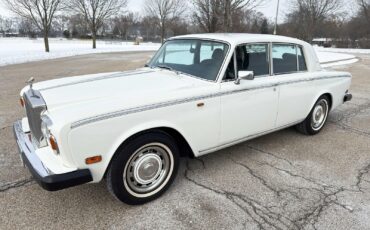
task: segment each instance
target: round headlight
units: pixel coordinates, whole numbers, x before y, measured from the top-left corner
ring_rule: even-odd
[[[52,122],[50,118],[46,115],[41,115],[41,129],[42,133],[45,137],[49,137],[48,136],[50,132],[50,127],[52,126]]]
[[[48,138],[50,133],[49,130],[47,123],[44,121],[42,121],[41,124],[41,131],[43,135],[47,140]]]

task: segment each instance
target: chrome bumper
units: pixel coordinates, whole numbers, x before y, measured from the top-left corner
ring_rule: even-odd
[[[23,132],[22,125],[21,121],[16,121],[13,126],[13,130],[20,154],[24,164],[25,164],[35,179],[40,185],[43,188],[49,191],[54,191],[86,183],[92,181],[91,173],[89,169],[83,169],[65,173],[61,174],[55,174],[46,167],[36,154],[35,149],[28,137],[28,135]]]

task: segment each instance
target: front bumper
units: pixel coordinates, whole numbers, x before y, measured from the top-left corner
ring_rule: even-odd
[[[70,172],[54,174],[51,170],[47,168],[37,155],[35,149],[33,145],[29,139],[27,134],[23,130],[21,121],[16,121],[13,126],[14,135],[17,142],[20,154],[24,164],[26,165],[31,173],[35,179],[40,185],[43,189],[50,191],[55,191],[82,184],[92,181],[92,177],[91,173],[89,169],[83,169],[75,170]]]

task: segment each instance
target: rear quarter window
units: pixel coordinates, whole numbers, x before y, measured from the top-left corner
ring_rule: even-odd
[[[307,71],[307,67],[303,50],[302,46],[297,45],[293,44],[272,44],[272,53],[273,71],[275,75],[293,73],[303,71]]]

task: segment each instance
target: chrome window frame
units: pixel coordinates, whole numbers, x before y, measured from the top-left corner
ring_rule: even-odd
[[[308,68],[306,59],[305,50],[303,46],[301,45],[296,45],[297,47],[297,56],[298,62],[297,60],[298,64],[297,62],[298,67],[298,71],[299,73],[302,72],[308,72]],[[306,70],[302,70],[301,72],[300,68],[298,56],[298,48],[302,49],[301,50],[301,53],[306,66]]]
[[[308,69],[305,52],[303,45],[296,44],[296,43],[278,42],[270,42],[270,58],[271,72],[271,76],[277,76],[294,74],[299,73],[304,73],[309,72]],[[273,69],[273,59],[272,55],[273,45],[276,45],[274,44],[281,45],[286,45],[295,46],[295,50],[297,62],[296,64],[297,66],[297,71],[293,71],[284,73],[280,73],[276,74],[275,73]],[[299,65],[298,52],[298,47],[300,47],[302,52],[302,55],[306,64],[306,70],[300,71]]]
[[[272,75],[272,69],[271,60],[272,62],[271,55],[271,48],[272,50],[271,42],[251,42],[247,43],[242,43],[235,46],[233,52],[234,65],[234,69],[235,77],[237,77],[238,70],[237,66],[236,57],[236,52],[235,52],[237,47],[245,45],[267,45],[267,50],[269,69],[269,74],[261,75],[260,75],[255,78],[260,78],[271,77]],[[235,80],[236,79],[230,80],[232,79],[227,80],[223,78],[225,78],[225,74],[224,72],[221,83],[226,82],[234,82]],[[229,62],[232,60],[230,58],[230,60]],[[227,64],[229,65],[229,63]]]

